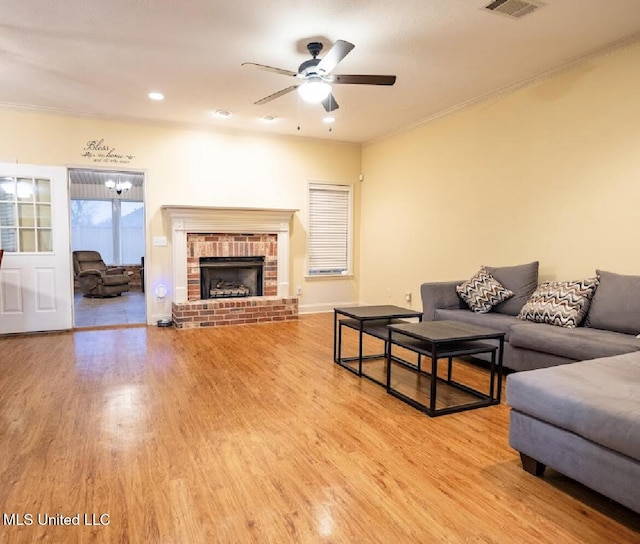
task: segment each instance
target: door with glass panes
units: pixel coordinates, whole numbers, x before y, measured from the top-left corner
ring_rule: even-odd
[[[69,246],[68,192],[65,168],[0,163],[0,248],[5,251],[0,271],[0,334],[70,329],[72,325],[72,288]]]

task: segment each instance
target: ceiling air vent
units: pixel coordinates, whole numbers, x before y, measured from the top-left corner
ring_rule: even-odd
[[[541,6],[530,2],[522,0],[495,0],[486,6],[485,9],[514,18],[519,18],[531,13]]]

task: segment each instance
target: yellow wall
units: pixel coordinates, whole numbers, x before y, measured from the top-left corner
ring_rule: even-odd
[[[539,259],[541,279],[575,279],[595,275],[595,268],[640,275],[640,72],[640,43],[603,56],[549,79],[365,147],[363,151],[364,182],[361,187],[361,302],[405,304],[404,292],[413,292],[413,308],[420,308],[419,287],[422,282],[469,278],[481,265],[513,265]]]
[[[300,209],[292,222],[290,286],[293,293],[298,285],[302,288],[301,308],[317,309],[358,301],[358,286],[355,278],[319,281],[305,280],[307,181],[312,180],[351,184],[355,185],[356,211],[359,203],[359,175],[361,171],[361,149],[359,145],[292,137],[284,137],[226,131],[199,131],[33,112],[0,110],[0,161],[59,166],[143,170],[146,174],[147,254],[147,313],[149,322],[170,315],[170,302],[157,299],[152,288],[160,282],[167,284],[171,293],[171,247],[152,247],[153,236],[171,236],[160,209],[164,205],[188,205],[244,207],[271,207]],[[87,141],[100,139],[120,153],[135,155],[127,164],[93,162],[96,157],[82,157]],[[356,214],[356,241],[358,219]]]

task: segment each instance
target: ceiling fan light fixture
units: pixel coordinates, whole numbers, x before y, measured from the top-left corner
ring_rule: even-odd
[[[331,94],[331,87],[328,83],[324,81],[318,76],[310,76],[303,84],[298,87],[298,92],[301,98],[306,102],[313,103],[317,103],[321,102]]]

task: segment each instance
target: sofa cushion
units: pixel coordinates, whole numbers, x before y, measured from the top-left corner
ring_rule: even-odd
[[[509,342],[512,347],[550,354],[578,361],[595,358],[612,356],[640,350],[640,340],[634,336],[608,331],[579,327],[570,329],[544,324],[533,323],[525,324],[521,323],[510,328]]]
[[[523,322],[516,317],[508,315],[494,313],[478,314],[467,309],[437,309],[435,312],[435,320],[452,320],[495,330],[506,333],[505,337],[505,341],[509,341],[509,332],[512,325],[516,324],[523,325]]]
[[[583,280],[567,281],[561,282],[555,281],[541,283],[523,307],[518,315],[520,319],[570,328],[577,327],[583,320],[589,308],[590,302],[598,282],[596,277]]]
[[[640,353],[629,354],[528,371],[509,375],[507,379],[507,402],[512,408],[558,427],[569,431],[636,460],[640,460],[640,375]]]
[[[514,292],[514,296],[503,302],[495,306],[492,311],[499,313],[517,316],[523,306],[535,290],[538,284],[538,271],[539,265],[538,260],[530,263],[513,266],[497,267],[485,266],[486,271],[490,274],[507,289]]]
[[[101,277],[103,285],[108,286],[128,284],[130,280],[129,276],[125,274],[115,274],[113,275],[105,275]]]
[[[585,324],[590,327],[636,335],[640,334],[640,276],[622,275],[605,271],[597,270],[599,278],[599,284],[594,294]]]
[[[470,309],[477,313],[486,313],[490,311],[493,306],[513,296],[513,292],[504,288],[502,284],[496,280],[482,267],[473,277],[465,281],[456,287],[456,291],[461,298],[466,302]]]

